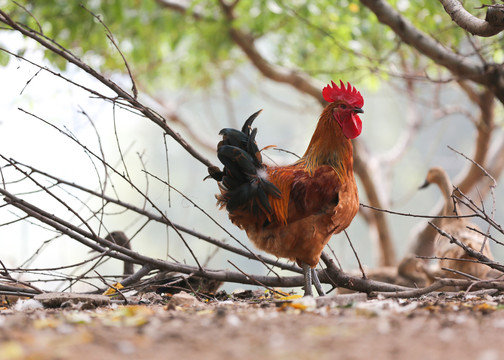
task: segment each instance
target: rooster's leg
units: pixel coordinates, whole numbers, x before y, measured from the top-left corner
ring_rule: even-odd
[[[326,294],[322,287],[321,283],[318,277],[316,269],[312,268],[311,270],[313,283],[316,289],[319,296],[325,296]]]
[[[304,296],[313,296],[312,287],[312,269],[310,265],[303,263],[302,266],[304,278],[304,287],[305,291]]]

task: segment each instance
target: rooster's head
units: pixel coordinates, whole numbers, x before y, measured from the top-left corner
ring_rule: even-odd
[[[341,127],[344,135],[349,139],[355,138],[362,132],[362,123],[357,113],[363,113],[362,106],[364,105],[364,101],[359,91],[358,91],[349,83],[347,83],[347,88],[340,79],[340,87],[338,87],[332,80],[330,84],[323,88],[322,94],[325,100],[332,103],[333,113],[335,119]]]

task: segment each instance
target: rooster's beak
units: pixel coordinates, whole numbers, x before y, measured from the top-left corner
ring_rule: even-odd
[[[364,113],[364,111],[360,108],[356,108],[352,110],[354,111],[352,112],[357,113]]]

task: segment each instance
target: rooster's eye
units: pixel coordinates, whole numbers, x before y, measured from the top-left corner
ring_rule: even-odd
[[[342,109],[346,109],[348,107],[344,104],[340,104],[340,108]]]

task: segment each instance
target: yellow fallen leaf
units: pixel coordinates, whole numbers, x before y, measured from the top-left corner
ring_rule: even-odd
[[[121,289],[125,287],[119,282],[116,283],[112,285],[114,288],[111,287],[105,291],[102,295],[108,296],[112,295],[116,293],[116,290],[114,289]]]
[[[311,326],[305,329],[305,331],[308,335],[317,337],[320,336],[326,337],[327,336],[333,335],[339,332],[342,332],[340,328],[336,326],[331,326],[323,325],[321,326]]]
[[[282,297],[278,297],[279,300],[292,300],[299,299],[303,297],[302,295],[295,294],[293,295],[289,295]]]
[[[116,312],[122,313],[126,316],[132,316],[141,314],[150,316],[154,314],[153,310],[147,306],[141,305],[127,305],[123,306],[119,306]]]
[[[279,289],[274,289],[274,291],[269,290],[265,290],[264,294],[266,294],[260,298],[264,299],[273,297],[274,299],[285,300],[289,300],[296,299],[301,297],[301,295],[292,295]]]
[[[25,359],[24,358],[24,350],[20,343],[13,341],[8,341],[0,344],[0,359],[9,360]]]
[[[486,313],[497,310],[496,309],[496,307],[492,305],[490,305],[486,303],[481,303],[483,304],[479,304],[475,305],[473,309],[476,311],[480,311],[484,313]]]
[[[307,311],[312,311],[316,309],[316,301],[312,298],[314,297],[300,297],[290,302],[287,302],[282,305],[282,309],[292,308],[296,310]]]
[[[88,313],[82,312],[68,312],[70,313],[66,313],[64,317],[67,322],[75,324],[88,324],[92,322],[92,318]]]
[[[306,304],[302,303],[289,303],[288,306],[292,307],[292,308],[301,310],[305,310],[309,307]]]
[[[45,318],[35,319],[33,322],[33,327],[38,330],[39,329],[44,329],[49,328],[53,329],[57,327],[62,324],[61,320],[55,318],[49,317]]]
[[[132,327],[141,326],[149,322],[151,316],[154,315],[154,311],[146,306],[136,305],[128,305],[126,306],[121,306],[104,317],[102,321],[104,325],[117,327],[122,326]]]
[[[205,310],[201,310],[196,312],[196,315],[202,316],[203,315],[207,315],[216,313],[215,312],[215,310],[211,309],[207,309]]]
[[[422,308],[430,312],[438,312],[440,309],[440,307],[436,305],[428,305]]]

